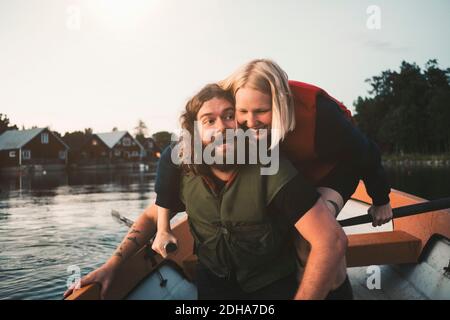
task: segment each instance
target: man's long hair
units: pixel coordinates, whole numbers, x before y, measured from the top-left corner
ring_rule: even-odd
[[[189,172],[198,175],[203,175],[207,173],[207,168],[204,163],[198,164],[195,163],[194,134],[198,129],[195,125],[198,113],[204,103],[213,99],[214,98],[223,99],[231,103],[234,108],[235,101],[231,91],[222,89],[219,85],[213,83],[205,86],[193,97],[186,104],[185,109],[180,118],[181,126],[182,129],[187,131],[190,135],[190,139],[186,139],[186,136],[182,136],[180,140],[181,147],[180,148],[181,154],[186,150],[190,150],[190,158],[187,162],[183,156],[184,161],[181,162],[181,166],[184,172],[189,173]],[[199,136],[198,131],[197,134]]]

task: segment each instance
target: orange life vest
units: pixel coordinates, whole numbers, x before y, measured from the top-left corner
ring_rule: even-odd
[[[315,184],[328,174],[335,166],[338,161],[331,159],[323,159],[319,158],[316,152],[315,147],[316,119],[316,105],[317,97],[321,95],[329,98],[335,101],[342,110],[347,118],[351,121],[351,112],[340,102],[329,95],[322,89],[313,85],[296,81],[289,81],[290,88],[293,96],[296,121],[296,126],[294,130],[288,133],[280,147],[301,173],[310,181]]]

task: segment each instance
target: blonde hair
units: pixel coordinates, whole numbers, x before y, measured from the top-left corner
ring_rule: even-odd
[[[227,78],[218,83],[224,90],[231,91],[234,97],[239,89],[245,87],[250,88],[271,96],[272,102],[272,133],[271,150],[284,139],[288,132],[292,131],[295,127],[295,114],[293,98],[288,82],[288,77],[285,71],[281,69],[279,65],[272,60],[264,59],[256,59],[242,66]]]

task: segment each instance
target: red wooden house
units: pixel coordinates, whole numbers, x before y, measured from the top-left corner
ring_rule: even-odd
[[[56,135],[47,128],[36,128],[27,130],[9,130],[0,135],[0,168],[4,169],[19,169],[25,167],[41,166],[50,169],[55,169],[64,168],[67,164],[67,155],[69,147]]]
[[[126,131],[112,131],[114,132],[102,133],[96,133],[89,137],[85,144],[81,147],[79,156],[77,162],[82,165],[110,164],[114,164],[139,162],[142,160],[144,153],[144,149],[142,145]]]

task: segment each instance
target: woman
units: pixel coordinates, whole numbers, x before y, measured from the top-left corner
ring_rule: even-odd
[[[242,128],[258,129],[271,129],[271,148],[280,143],[281,149],[303,174],[317,189],[336,217],[354,192],[360,179],[364,181],[368,193],[373,201],[373,205],[368,209],[373,219],[373,226],[379,226],[389,221],[393,217],[389,199],[390,188],[383,168],[381,164],[380,152],[374,143],[366,138],[351,122],[348,110],[342,105],[320,88],[308,84],[288,80],[286,73],[273,61],[262,59],[252,61],[243,66],[219,84],[225,89],[232,91],[236,101],[236,120]],[[169,162],[168,149],[159,164],[156,187],[157,196],[156,205],[170,209],[172,203],[176,203],[179,171]],[[346,262],[342,261],[340,272],[335,282],[334,288],[342,287],[342,283],[349,282],[346,273]],[[164,244],[174,239],[170,237],[158,236],[153,248],[165,256]],[[308,244],[304,241],[297,241],[302,265],[306,261],[308,253]],[[346,295],[337,298],[351,298],[351,291]]]

